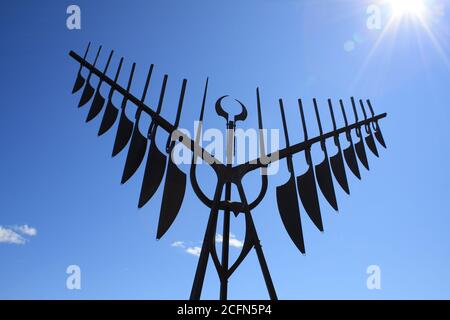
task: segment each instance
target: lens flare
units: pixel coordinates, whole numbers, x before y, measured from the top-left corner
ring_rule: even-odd
[[[393,16],[399,18],[406,16],[421,17],[425,10],[425,5],[423,0],[389,0],[392,11]]]

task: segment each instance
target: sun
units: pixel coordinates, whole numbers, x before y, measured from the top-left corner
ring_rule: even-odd
[[[423,0],[389,0],[390,5],[392,10],[393,17],[398,18],[403,18],[404,16],[415,17],[419,18],[424,14],[426,7]]]
[[[417,48],[423,51],[425,40],[429,41],[448,69],[450,70],[450,59],[447,48],[441,41],[448,38],[446,33],[447,29],[447,25],[442,25],[442,18],[444,15],[444,7],[443,0],[377,0],[384,13],[388,12],[388,17],[378,37],[366,57],[353,85],[356,85],[362,75],[366,70],[367,65],[371,62],[376,51],[378,51],[382,43],[386,42],[390,38],[390,47],[391,53],[396,43],[395,39],[400,32],[405,36],[411,37],[415,36],[417,43]],[[423,55],[423,65],[429,65],[425,60],[428,59]]]

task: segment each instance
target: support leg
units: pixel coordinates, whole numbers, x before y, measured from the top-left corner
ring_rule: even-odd
[[[243,204],[247,211],[245,212],[250,220],[250,228],[252,229],[246,231],[253,233],[255,243],[254,245],[261,268],[266,285],[269,295],[271,300],[278,300],[275,288],[264,256],[253,220],[251,213],[249,209],[248,204],[243,187],[240,182],[237,186],[241,200]]]
[[[261,268],[264,278],[269,295],[271,300],[278,300],[275,288],[269,271],[265,257],[263,253],[261,244],[256,232],[255,226],[254,225],[253,220],[250,216],[252,227],[253,225],[253,231],[255,235],[255,248],[257,255]]]
[[[209,218],[204,238],[200,255],[193,284],[190,297],[190,300],[200,300],[205,274],[211,249],[210,245],[214,243],[214,227],[217,222],[218,208],[219,204],[222,194],[223,187],[223,183],[218,182],[215,193],[214,199]]]
[[[222,269],[220,277],[220,300],[227,300],[228,284],[228,273],[229,251],[229,245],[230,223],[230,210],[226,209],[224,212],[223,221],[223,232],[222,255],[222,262],[221,260]],[[231,182],[227,182],[225,189],[225,201],[231,201]]]

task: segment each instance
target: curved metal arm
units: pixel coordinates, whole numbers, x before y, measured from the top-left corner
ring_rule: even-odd
[[[196,167],[197,167],[195,163],[193,163],[192,165],[191,163],[190,173],[190,177],[191,185],[193,189],[200,201],[210,208],[212,207],[213,203],[212,199],[208,198],[204,192],[201,189],[196,178]]]

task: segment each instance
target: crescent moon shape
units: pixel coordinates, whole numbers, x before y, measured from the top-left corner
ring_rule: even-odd
[[[244,104],[240,101],[236,99],[234,100],[239,103],[241,105],[242,109],[241,113],[235,116],[234,119],[235,123],[237,121],[245,121],[247,117],[248,114],[247,109]]]
[[[229,96],[227,95],[225,95],[221,97],[216,101],[215,107],[216,113],[220,116],[226,119],[227,122],[229,117],[228,113],[224,110],[221,104],[222,100],[227,97]]]

